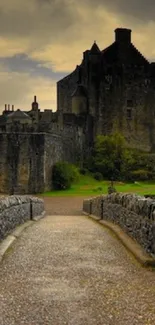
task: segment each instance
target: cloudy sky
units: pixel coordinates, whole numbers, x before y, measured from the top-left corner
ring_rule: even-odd
[[[41,110],[49,108],[56,110],[56,81],[62,78],[74,69],[76,65],[81,63],[83,51],[90,48],[95,39],[102,50],[114,41],[114,29],[118,27],[132,28],[132,41],[145,57],[151,61],[155,61],[155,0],[44,0],[0,0],[0,110],[2,111],[5,104],[14,104],[15,108],[19,108],[29,110],[34,95],[37,95]]]

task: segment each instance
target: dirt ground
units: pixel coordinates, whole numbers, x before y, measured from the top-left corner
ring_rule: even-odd
[[[80,215],[82,212],[83,200],[88,197],[44,197],[45,207],[45,208],[47,215]]]

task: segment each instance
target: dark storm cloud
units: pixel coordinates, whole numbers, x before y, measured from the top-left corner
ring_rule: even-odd
[[[60,29],[62,31],[68,28],[73,24],[76,17],[76,13],[74,12],[73,7],[67,0],[42,0],[34,0],[26,2],[23,0],[12,0],[12,2],[2,0],[2,2],[0,5],[0,36],[7,36],[18,37],[22,36],[31,37],[35,33],[39,35],[40,33],[40,38],[42,38],[42,35],[45,36],[45,31],[49,38],[50,33],[54,38],[59,32]]]
[[[84,0],[84,2],[88,4],[96,7],[97,6],[102,6],[102,7],[112,11],[113,13],[129,15],[134,17],[135,18],[142,19],[145,21],[155,20],[155,0],[106,0]],[[81,0],[81,4],[83,1]]]
[[[100,0],[31,0],[27,1],[23,0],[1,0],[0,7],[0,36],[25,37],[33,37],[34,34],[38,35],[42,41],[48,37],[55,39],[61,33],[75,25],[78,21],[80,25],[80,19],[77,8],[87,6],[89,8],[93,7],[97,8],[99,6],[112,12],[117,15],[127,15],[138,19],[142,19],[145,21],[155,20],[155,0]]]
[[[63,40],[63,34],[69,30],[72,35],[72,29],[77,24],[80,28],[81,20],[78,9],[83,7],[94,8],[96,9],[99,5],[102,9],[107,9],[117,16],[127,16],[136,18],[145,21],[155,20],[155,0],[97,0],[33,0],[29,1],[21,0],[1,0],[0,7],[0,37],[14,38],[14,39],[22,37],[28,39],[32,46],[32,51],[36,47],[41,46],[50,42],[59,39]]]
[[[52,69],[42,66],[44,65],[44,62],[38,60],[34,60],[30,58],[24,53],[21,54],[17,54],[11,57],[4,57],[0,58],[0,65],[1,63],[5,69],[5,67],[11,72],[28,73],[34,77],[41,76],[45,78],[50,78],[53,80],[61,79],[64,75],[63,73],[54,72]]]

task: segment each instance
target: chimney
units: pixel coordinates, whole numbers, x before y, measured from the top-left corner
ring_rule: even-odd
[[[127,44],[131,43],[131,31],[132,33],[131,29],[121,28],[117,28],[115,31],[115,41],[118,43]]]
[[[14,105],[12,105],[12,111],[14,111]]]
[[[34,96],[34,101],[36,104],[36,96]]]
[[[5,104],[5,111],[7,111],[7,104]]]
[[[10,104],[8,104],[8,111],[10,111]]]

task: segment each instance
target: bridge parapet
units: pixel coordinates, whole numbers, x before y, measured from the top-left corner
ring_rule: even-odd
[[[129,235],[133,238],[143,247],[145,251],[151,255],[155,255],[155,200],[138,195],[135,194],[113,193],[109,195],[104,195],[84,200],[83,205],[83,210],[85,213],[94,215],[104,220],[110,221],[118,225]]]
[[[18,226],[29,220],[34,220],[38,218],[44,214],[44,201],[41,199],[36,197],[24,196],[5,196],[0,198],[0,241],[2,240],[9,234]]]

